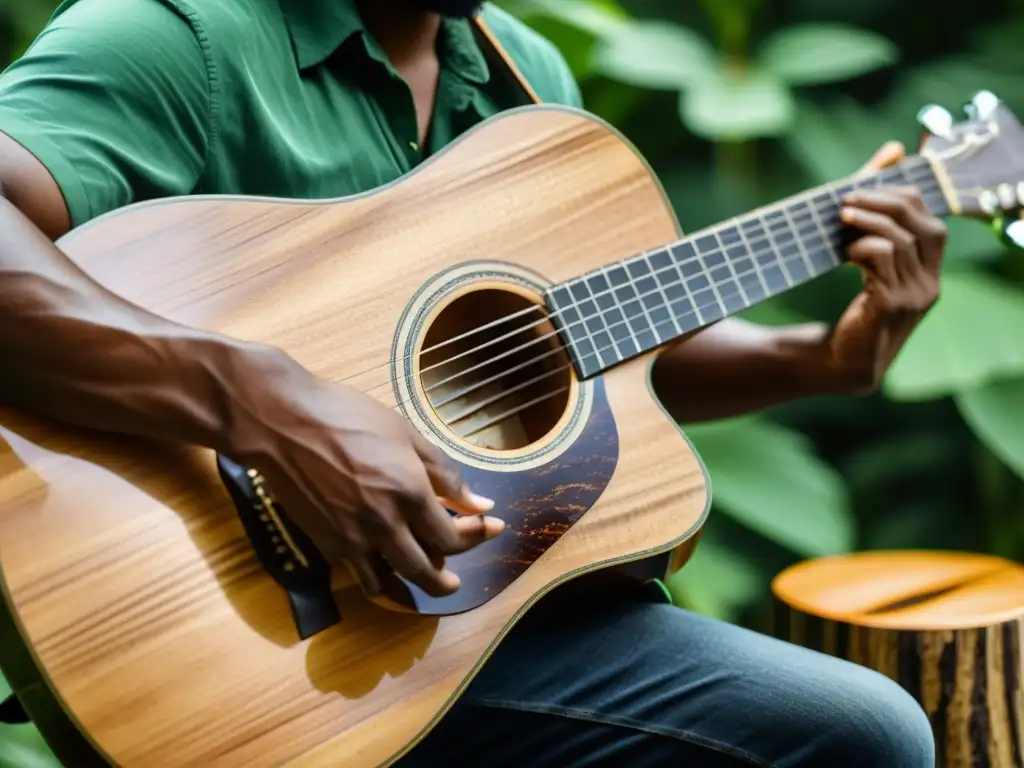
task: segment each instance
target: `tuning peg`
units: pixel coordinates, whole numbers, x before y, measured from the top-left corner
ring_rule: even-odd
[[[990,118],[996,110],[1000,103],[1000,99],[991,92],[986,90],[976,93],[971,102],[971,107],[972,117],[982,120],[986,120]]]
[[[1003,235],[1008,241],[1018,248],[1024,249],[1024,220],[1018,219],[1010,223],[1004,228]]]
[[[943,107],[934,104],[923,107],[917,114],[917,120],[924,128],[934,135],[947,140],[952,140],[953,115]]]

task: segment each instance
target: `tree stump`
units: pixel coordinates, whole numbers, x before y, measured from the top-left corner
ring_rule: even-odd
[[[997,557],[949,552],[910,551],[904,552],[869,552],[805,561],[782,572],[772,583],[775,605],[774,634],[782,639],[855,662],[878,671],[898,682],[922,705],[933,725],[940,768],[1024,768],[1024,567]]]

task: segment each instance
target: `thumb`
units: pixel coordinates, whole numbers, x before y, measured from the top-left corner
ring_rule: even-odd
[[[891,141],[886,143],[876,151],[866,164],[860,170],[857,175],[863,175],[895,164],[903,160],[906,155],[905,147],[901,142],[895,141]]]
[[[480,496],[472,492],[464,480],[460,469],[443,451],[417,432],[414,436],[414,446],[426,470],[435,494],[446,502],[446,506],[458,513],[479,515],[490,511],[496,505],[493,500]]]

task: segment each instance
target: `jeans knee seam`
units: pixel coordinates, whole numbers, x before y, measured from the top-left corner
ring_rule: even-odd
[[[501,699],[481,698],[477,697],[472,700],[472,704],[486,708],[501,709],[559,716],[578,720],[631,729],[688,743],[726,755],[754,768],[777,768],[774,764],[734,746],[677,728],[653,725],[630,718],[617,715],[611,715],[566,706],[537,704]]]

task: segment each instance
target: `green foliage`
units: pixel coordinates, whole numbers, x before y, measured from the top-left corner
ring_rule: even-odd
[[[634,86],[657,89],[672,89],[695,85],[716,71],[717,65],[714,48],[698,33],[670,23],[655,21],[637,21],[618,26],[614,31],[604,36],[594,54],[592,64],[594,71]]]
[[[813,24],[809,23],[782,28],[768,38],[758,51],[757,59],[760,66],[792,86],[819,85],[853,78],[892,64],[897,60],[898,51],[894,44],[877,34],[866,30],[838,24]]]
[[[981,271],[949,272],[942,281],[942,299],[922,322],[891,370],[886,382],[886,392],[895,399],[904,400],[932,399],[964,393],[986,385],[994,379],[1024,373],[1024,346],[1020,333],[1024,325],[1024,289]]]
[[[691,426],[685,430],[704,461],[712,479],[714,498],[721,511],[767,539],[803,557],[818,557],[850,551],[855,541],[854,523],[848,491],[837,471],[818,457],[811,441],[804,435],[767,420],[746,418]]]
[[[737,71],[719,67],[681,97],[680,112],[685,124],[695,135],[711,140],[717,139],[742,140],[758,136],[778,135],[786,131],[793,121],[795,110],[792,94],[784,82],[770,72],[753,69]]]
[[[957,396],[956,401],[962,415],[973,431],[994,453],[1024,479],[1024,377],[998,380],[975,388],[967,388]]]
[[[31,725],[8,725],[0,724],[0,768],[60,768],[60,764],[36,728]],[[0,701],[10,693],[10,688],[2,674],[0,674]]]

